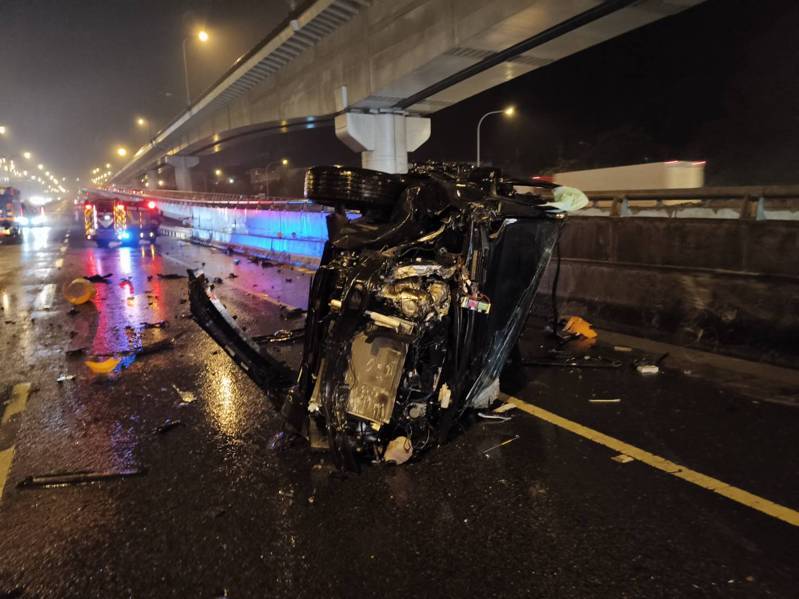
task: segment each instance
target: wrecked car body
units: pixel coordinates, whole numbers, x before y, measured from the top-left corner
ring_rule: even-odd
[[[290,432],[306,436],[322,435],[340,468],[357,470],[361,461],[404,461],[446,441],[467,410],[487,407],[498,395],[500,374],[520,334],[563,223],[564,211],[548,202],[552,194],[516,192],[515,184],[531,184],[503,178],[498,170],[460,165],[427,164],[414,167],[407,175],[394,175],[354,168],[313,167],[306,174],[305,197],[333,209],[327,218],[329,238],[310,289],[301,363],[297,372],[261,352],[213,296],[203,273],[190,273],[190,302],[195,319],[279,406]]]

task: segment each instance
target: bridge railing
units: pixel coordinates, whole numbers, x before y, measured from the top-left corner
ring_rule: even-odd
[[[685,189],[636,190],[587,192],[591,205],[577,213],[582,216],[686,218],[773,220],[799,220],[799,185],[777,185],[773,186],[749,186],[709,187]],[[192,206],[261,210],[326,212],[330,210],[304,198],[255,196],[209,192],[190,192],[171,190],[144,190],[116,188],[116,192]]]

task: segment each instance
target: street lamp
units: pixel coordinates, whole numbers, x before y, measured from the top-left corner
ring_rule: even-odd
[[[271,197],[269,189],[269,170],[270,166],[279,164],[285,167],[289,165],[289,160],[286,158],[281,159],[281,160],[268,163],[265,168],[266,192],[267,199]]]
[[[150,120],[140,116],[136,118],[136,124],[140,129],[145,129],[147,133],[147,138],[149,142],[152,138],[151,125]]]
[[[22,155],[26,160],[30,160],[32,157],[32,153],[28,151],[24,151]]]
[[[191,99],[187,53],[187,43],[190,37],[184,37],[182,44],[183,56],[184,75],[186,92],[186,102],[187,108],[191,108]],[[210,38],[208,33],[204,30],[200,30],[196,36],[199,42],[203,43],[207,43]]]
[[[6,135],[7,131],[7,127],[3,125],[0,125],[0,135]]]
[[[121,146],[116,149],[116,153],[120,158],[124,158],[127,156],[128,152],[126,148]]]
[[[476,156],[476,166],[480,166],[481,162],[480,155],[480,138],[481,126],[485,118],[491,115],[502,114],[508,117],[514,116],[515,110],[515,106],[510,106],[502,110],[491,111],[484,114],[479,120],[477,126]]]

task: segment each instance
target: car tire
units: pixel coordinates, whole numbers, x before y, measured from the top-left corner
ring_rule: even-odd
[[[357,209],[380,208],[391,208],[406,185],[401,177],[383,172],[353,167],[317,166],[307,170],[305,180],[305,197],[317,203],[330,206]]]

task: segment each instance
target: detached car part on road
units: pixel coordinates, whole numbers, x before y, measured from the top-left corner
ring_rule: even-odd
[[[315,167],[306,172],[305,197],[335,210],[327,218],[329,237],[310,290],[302,359],[298,373],[260,351],[213,296],[204,274],[190,272],[191,311],[199,323],[279,406],[292,432],[308,436],[318,431],[324,435],[339,467],[357,471],[360,461],[402,460],[446,441],[456,423],[468,409],[484,408],[497,397],[500,373],[516,343],[559,234],[564,212],[538,192],[518,193],[515,187],[532,183],[502,178],[500,170],[459,165],[425,164],[402,176],[355,168]]]

